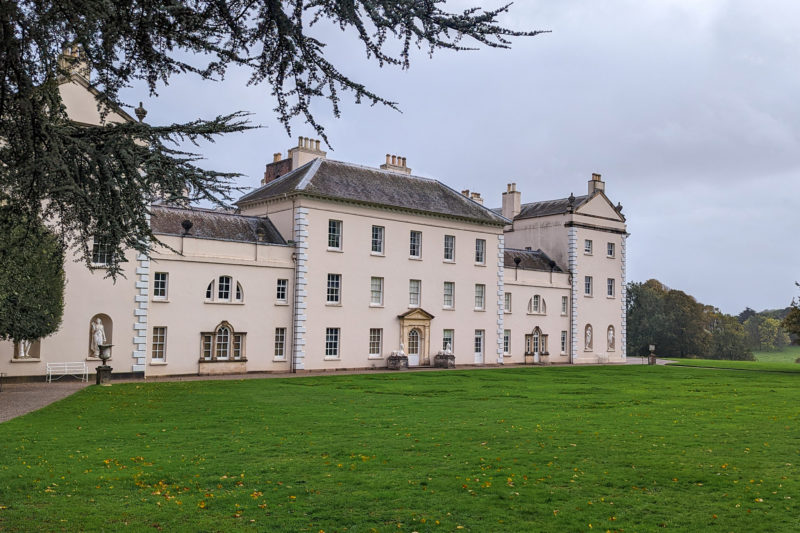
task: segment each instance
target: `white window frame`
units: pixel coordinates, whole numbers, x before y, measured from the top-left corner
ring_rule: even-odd
[[[455,262],[455,245],[456,237],[453,235],[444,235],[443,254],[443,261],[448,262]]]
[[[234,301],[239,303],[243,302],[243,289],[240,282],[236,281],[236,287],[235,292]]]
[[[512,293],[508,292],[504,292],[504,313],[507,314],[511,314],[512,312]]]
[[[584,254],[587,255],[593,255],[593,241],[590,239],[585,239],[584,244]]]
[[[615,296],[615,278],[607,278],[607,297],[610,298],[614,298]]]
[[[409,307],[421,307],[421,280],[410,279],[409,282]]]
[[[230,360],[233,337],[231,329],[229,326],[223,325],[216,329],[214,337],[214,350],[213,348],[214,359],[222,361]]]
[[[94,238],[92,245],[92,260],[91,262],[93,267],[104,267],[110,265],[113,259],[113,250],[110,249],[109,245],[99,238]]]
[[[274,359],[285,360],[286,358],[286,336],[287,328],[283,327],[275,327],[274,348]]]
[[[281,279],[276,280],[276,301],[279,303],[288,303],[288,279]]]
[[[153,300],[167,300],[168,296],[169,274],[166,272],[154,272],[153,289]]]
[[[166,362],[167,334],[167,326],[154,326],[152,330],[151,355],[151,361],[162,363]]]
[[[207,287],[205,294],[205,300],[208,301],[213,301],[214,292],[215,286],[215,282],[216,281],[212,280]]]
[[[339,351],[340,335],[341,331],[340,328],[326,328],[325,339],[325,359],[339,359]]]
[[[231,276],[223,275],[218,277],[217,282],[217,289],[216,293],[218,301],[231,301],[231,291],[233,284],[233,280]]]
[[[445,281],[443,284],[443,309],[454,309],[455,291],[455,282],[449,281]]]
[[[371,254],[376,255],[384,255],[385,245],[385,227],[381,226],[373,225],[371,231]]]
[[[568,336],[567,338],[568,332],[563,330],[561,332],[561,353],[562,355],[566,354],[567,350],[567,344]]]
[[[561,301],[561,315],[565,317],[568,313],[569,307],[569,300],[568,296],[562,296]]]
[[[448,342],[450,344],[451,350],[454,350],[454,339],[455,335],[454,333],[454,329],[443,329],[442,336],[442,351],[446,351]]]
[[[475,244],[475,264],[485,265],[486,261],[486,239],[476,239]]]
[[[475,284],[475,305],[474,309],[477,311],[485,310],[485,304],[486,286],[483,284]]]
[[[421,259],[422,237],[422,231],[412,230],[411,229],[409,239],[409,257],[413,259]]]
[[[370,307],[382,307],[384,304],[384,277],[374,277],[374,276],[370,278]]]
[[[342,234],[343,224],[341,220],[329,219],[328,234],[328,243],[327,249],[334,251],[342,251]]]
[[[584,295],[590,297],[593,295],[593,277],[591,276],[585,276],[584,285]]]
[[[615,243],[611,242],[607,242],[607,257],[610,258],[614,258],[615,256]]]
[[[382,328],[370,328],[369,333],[369,343],[368,357],[372,359],[382,358],[382,352],[383,330]]]
[[[511,333],[511,329],[504,329],[503,336],[503,355],[510,355]]]
[[[473,346],[474,350],[473,354],[481,354],[481,356],[485,355],[485,330],[480,329],[476,329],[474,333],[474,342]]]
[[[326,305],[341,305],[342,274],[329,273],[327,274],[326,297]]]

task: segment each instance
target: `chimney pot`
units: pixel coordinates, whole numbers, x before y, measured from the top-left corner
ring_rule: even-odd
[[[316,151],[320,151],[320,140],[315,140],[315,149]]]
[[[397,157],[396,155],[392,155],[391,160],[391,164],[396,166],[397,162]]]
[[[303,146],[303,137],[301,136],[299,137],[298,138],[298,148],[302,148]]]
[[[281,160],[281,153],[274,153],[273,158],[273,162],[277,162]]]
[[[596,181],[600,181],[601,179],[601,174],[597,173],[592,173],[592,180]]]
[[[469,189],[466,189],[461,191],[462,195],[468,197],[470,196],[470,192]]]
[[[388,165],[390,164],[391,156],[390,154],[386,154],[386,165]]]

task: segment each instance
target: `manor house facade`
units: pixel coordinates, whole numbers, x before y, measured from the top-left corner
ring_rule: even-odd
[[[454,190],[440,181],[413,175],[404,157],[390,156],[377,168],[328,159],[318,141],[301,137],[296,145],[267,164],[261,186],[238,199],[234,212],[156,204],[151,209],[151,229],[167,247],[154,244],[149,255],[128,254],[127,277],[114,283],[104,275],[107,258],[101,242],[94,243],[93,269],[68,259],[64,322],[58,333],[27,346],[0,342],[0,370],[10,376],[42,376],[47,362],[86,361],[93,367],[100,364],[92,332],[99,320],[107,343],[113,345],[110,363],[115,372],[149,376],[369,368],[387,367],[387,356],[402,349],[411,367],[431,365],[437,352],[453,353],[456,365],[623,362],[625,357],[625,217],[606,195],[601,176],[592,174],[586,194],[524,204],[515,183],[508,184],[499,209],[487,208],[480,194]],[[73,117],[84,124],[100,123],[93,100],[81,99],[88,86],[75,76],[61,91]],[[111,119],[134,120],[121,111]]]

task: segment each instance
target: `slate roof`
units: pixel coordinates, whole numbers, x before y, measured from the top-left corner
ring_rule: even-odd
[[[273,181],[243,196],[236,204],[240,206],[286,194],[305,194],[313,196],[377,204],[388,207],[406,209],[425,213],[445,215],[492,224],[507,224],[506,219],[436,180],[424,178],[327,159],[316,159]]]
[[[534,250],[525,250],[506,248],[504,251],[504,268],[518,268],[525,270],[537,270],[550,271],[552,267],[553,272],[564,272],[551,258],[540,249]],[[518,267],[515,263],[514,258],[519,258],[520,262]]]
[[[188,234],[194,238],[270,244],[286,245],[286,241],[267,217],[244,216],[220,211],[196,208],[185,208],[161,205],[152,205],[151,210],[151,227],[154,234],[180,236],[185,233],[181,223],[185,220],[190,220],[193,224]],[[263,237],[259,239],[259,233],[263,233]]]
[[[568,212],[569,198],[561,198],[563,199],[550,200],[523,204],[517,219],[532,218],[560,214]],[[573,209],[576,209],[591,198],[587,195],[574,197]]]

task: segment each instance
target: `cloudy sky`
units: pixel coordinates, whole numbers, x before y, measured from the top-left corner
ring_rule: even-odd
[[[410,70],[380,68],[369,61],[352,35],[321,27],[320,35],[327,43],[329,57],[347,74],[388,99],[399,102],[402,112],[353,103],[343,94],[342,117],[336,120],[326,102],[316,104],[316,116],[326,129],[331,143],[329,158],[378,166],[388,152],[405,156],[414,174],[436,178],[455,188],[479,191],[491,206],[498,206],[506,183],[516,181],[526,202],[583,194],[592,171],[602,173],[611,201],[622,203],[628,220],[628,280],[639,281],[654,278],[732,314],[748,306],[758,309],[785,307],[798,292],[793,284],[800,276],[800,3],[788,0],[654,0],[562,1],[526,0],[517,2],[502,23],[517,30],[546,29],[553,33],[515,40],[512,49],[463,52],[416,53]],[[273,153],[293,147],[298,135],[314,136],[311,129],[298,120],[289,138],[273,114],[274,103],[267,87],[246,87],[246,72],[230,72],[224,83],[200,82],[191,76],[176,78],[151,98],[143,87],[134,87],[122,96],[132,103],[143,100],[152,124],[211,117],[236,110],[252,111],[252,120],[264,128],[201,146],[209,168],[242,173],[241,186],[256,187]],[[459,9],[479,1],[447,1],[448,8]],[[481,5],[496,8],[503,0],[486,0]]]

